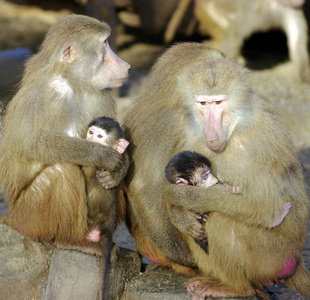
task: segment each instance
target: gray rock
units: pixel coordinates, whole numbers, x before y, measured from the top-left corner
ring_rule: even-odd
[[[90,255],[64,248],[46,246],[40,243],[32,241],[25,237],[15,230],[4,224],[0,224],[0,299],[21,300],[19,299],[27,300],[74,299],[93,300],[97,298],[97,294],[99,279],[99,273],[100,257]],[[141,257],[135,252],[121,248],[117,253],[117,256],[111,265],[111,289],[114,300],[121,299],[126,284],[130,279],[139,275],[142,263]]]
[[[5,225],[0,224],[0,299],[9,299],[16,300],[21,299],[25,300],[30,299],[40,299],[41,291],[45,284],[48,276],[50,252],[48,248],[45,248],[42,244],[29,240],[16,231]]]

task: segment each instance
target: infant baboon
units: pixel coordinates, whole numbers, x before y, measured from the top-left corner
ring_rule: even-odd
[[[106,232],[113,233],[117,225],[118,217],[116,207],[117,203],[116,194],[116,188],[111,189],[103,188],[97,178],[96,174],[98,168],[90,166],[83,166],[82,169],[85,176],[86,184],[86,189],[88,197],[88,215],[89,231],[87,238],[91,241],[98,242],[101,238],[101,234],[108,233]],[[90,122],[86,139],[90,141],[99,143],[105,146],[110,147],[122,154],[125,150],[129,143],[129,142],[124,139],[123,131],[118,122],[111,118],[105,117],[99,117]]]
[[[190,185],[204,187],[210,187],[218,183],[218,179],[211,174],[211,163],[208,158],[196,152],[186,151],[182,151],[171,158],[165,169],[165,174],[168,181],[178,185]],[[206,239],[204,227],[205,223],[209,214],[205,213],[201,215],[183,209],[173,205],[169,207],[169,215],[172,222],[180,231],[191,236],[196,239]],[[269,228],[275,227],[281,224],[283,220],[288,213],[292,205],[288,202],[284,204],[283,209],[279,216]],[[223,185],[229,188],[233,194],[237,194],[241,193],[240,187],[223,183]]]
[[[110,279],[109,268],[111,259],[112,245],[112,236],[120,220],[124,220],[124,200],[121,196],[122,182],[118,187],[112,188],[108,188],[100,183],[97,178],[100,173],[102,174],[104,170],[100,170],[95,166],[81,166],[85,177],[86,190],[88,198],[88,226],[89,230],[86,238],[92,242],[102,242],[101,267],[101,280],[99,290],[99,300],[104,296],[104,299],[109,299]],[[89,123],[86,139],[91,142],[95,142],[105,146],[110,147],[122,154],[125,150],[129,143],[124,139],[123,131],[118,122],[111,118],[105,117],[98,117]],[[106,177],[110,177],[108,173]]]

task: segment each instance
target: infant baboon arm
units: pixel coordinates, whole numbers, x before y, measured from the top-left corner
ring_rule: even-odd
[[[169,209],[169,216],[172,223],[179,231],[192,237],[199,240],[206,238],[205,227],[205,223],[207,220],[207,214],[200,215],[184,209],[178,206],[172,205]]]

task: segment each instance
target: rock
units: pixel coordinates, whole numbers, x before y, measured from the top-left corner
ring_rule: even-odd
[[[98,282],[99,282],[99,266],[98,268],[99,260],[95,256],[87,255],[74,251],[62,249],[56,249],[53,253],[51,263],[48,279],[46,290],[42,298],[43,300],[56,299],[76,299],[91,300],[96,299]]]
[[[141,258],[138,253],[133,251],[122,248],[118,252],[118,256],[116,261],[112,263],[111,268],[111,291],[112,299],[115,300],[123,299],[123,294],[128,282],[129,282],[134,278],[138,276],[141,270],[142,262]]]
[[[100,257],[86,254],[68,249],[49,246],[44,245],[26,238],[17,231],[4,224],[0,224],[0,299],[46,300],[51,299],[74,299],[93,300],[97,298],[97,292],[99,280],[99,273]],[[122,248],[117,252],[117,256],[111,265],[111,289],[114,300],[121,299],[126,284],[130,279],[139,275],[142,263],[141,257],[135,252]]]
[[[26,238],[16,231],[5,225],[0,224],[0,295],[0,299],[21,299],[25,300],[29,299],[40,299],[42,289],[45,285],[47,279],[49,267],[50,251],[40,243],[34,242]]]
[[[187,299],[188,300],[191,298],[189,294],[187,294],[185,286],[186,283],[190,277],[183,275],[176,274],[173,270],[154,263],[149,265],[147,267],[145,272],[139,274],[139,276],[133,279],[127,284],[125,292],[122,299],[127,300],[159,300],[161,299],[170,300],[174,299],[183,300]]]

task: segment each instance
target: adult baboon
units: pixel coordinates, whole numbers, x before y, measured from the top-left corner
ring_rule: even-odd
[[[185,43],[170,48],[155,64],[145,88],[130,109],[125,119],[133,165],[126,179],[128,184],[129,218],[128,225],[136,241],[137,250],[150,259],[183,272],[190,272],[196,265],[202,277],[196,278],[188,285],[188,289],[198,300],[207,296],[245,296],[253,294],[257,289],[278,279],[285,280],[285,284],[305,295],[310,295],[310,275],[303,263],[301,251],[305,238],[309,204],[304,185],[296,150],[289,134],[267,102],[257,96],[252,90],[249,71],[227,58],[218,51],[201,44]],[[166,182],[164,168],[172,156],[184,150],[195,151],[207,157],[212,161],[211,172],[222,182],[241,187],[242,193],[236,195],[224,186],[218,184],[208,188],[188,185],[180,186]],[[174,205],[199,214],[210,212],[205,228],[208,239],[209,251],[208,255],[190,238],[180,234],[170,221],[166,204]],[[291,203],[291,210],[279,226],[268,229],[280,214],[284,204]]]
[[[128,160],[112,148],[85,140],[89,122],[95,118],[103,115],[115,118],[115,103],[108,88],[121,86],[128,76],[129,65],[116,56],[109,46],[107,40],[110,34],[109,26],[90,17],[79,15],[71,15],[60,18],[58,22],[51,27],[38,53],[27,62],[26,69],[19,91],[9,104],[3,122],[0,169],[2,181],[9,207],[8,214],[3,217],[2,221],[18,230],[29,238],[54,244],[80,246],[86,250],[94,245],[85,240],[88,232],[87,217],[87,196],[85,188],[85,179],[80,166],[91,166],[110,171],[106,185],[110,187],[117,186],[124,176],[128,167]]]

